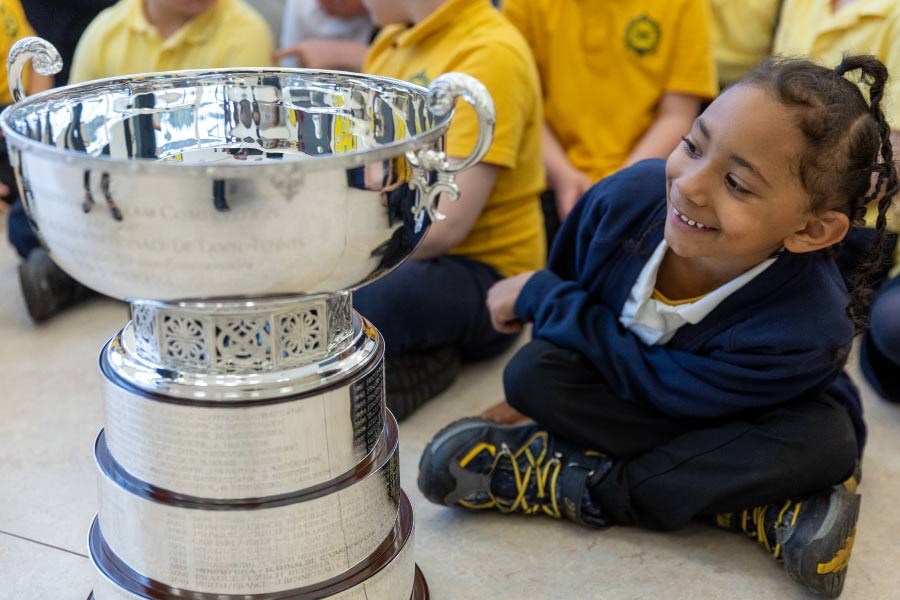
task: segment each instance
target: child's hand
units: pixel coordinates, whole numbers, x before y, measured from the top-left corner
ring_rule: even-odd
[[[554,190],[556,198],[556,207],[561,221],[565,219],[568,214],[577,202],[592,185],[592,180],[584,173],[574,168],[555,181]]]
[[[274,52],[274,59],[278,62],[288,57],[297,59],[298,67],[314,69],[337,69],[360,70],[362,66],[367,47],[365,44],[351,40],[343,40],[324,38],[320,39],[310,39],[285,48],[279,49]]]
[[[534,273],[534,271],[530,271],[499,281],[488,290],[486,303],[490,313],[492,325],[497,332],[510,334],[520,332],[524,324],[514,313],[515,303],[524,286]]]
[[[319,0],[318,2],[321,9],[330,16],[347,19],[359,16],[365,15],[366,11],[365,7],[360,0]]]

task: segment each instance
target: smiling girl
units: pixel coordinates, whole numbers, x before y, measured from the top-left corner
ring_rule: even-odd
[[[883,234],[885,214],[898,187],[887,125],[879,105],[888,73],[873,57],[848,57],[834,70],[795,60],[766,62],[711,103],[667,161],[645,161],[600,182],[585,195],[564,225],[546,269],[506,279],[493,286],[487,299],[495,328],[509,333],[532,321],[535,338],[514,356],[503,375],[508,403],[536,422],[516,427],[471,418],[448,425],[424,450],[418,483],[425,496],[439,504],[564,517],[586,526],[634,525],[669,530],[702,516],[755,538],[782,561],[789,574],[814,591],[837,597],[843,586],[860,504],[853,480],[865,435],[858,392],[842,370],[855,329],[849,315],[860,315],[866,289],[857,289],[851,302],[830,251],[852,227],[861,225],[867,202],[879,198],[879,235]],[[869,85],[870,103],[845,75],[860,71]]]

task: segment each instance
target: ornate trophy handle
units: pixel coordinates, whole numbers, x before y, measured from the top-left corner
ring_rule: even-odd
[[[63,65],[62,59],[54,46],[41,38],[32,36],[20,39],[12,47],[7,57],[8,85],[14,102],[18,102],[26,97],[24,84],[22,78],[22,73],[27,63],[31,59],[34,71],[41,75],[51,76],[59,72]]]
[[[478,115],[479,123],[478,139],[471,154],[463,160],[450,162],[444,153],[429,148],[409,151],[406,155],[413,168],[412,187],[421,193],[412,211],[416,221],[416,232],[420,230],[424,212],[434,222],[446,218],[437,209],[438,198],[443,192],[451,201],[459,198],[459,190],[453,175],[480,162],[488,150],[492,141],[496,118],[493,100],[484,85],[476,79],[463,73],[446,73],[435,79],[429,89],[428,103],[432,112],[440,116],[445,115],[454,108],[458,98],[462,98],[472,105]],[[431,172],[436,173],[436,181],[431,181]]]

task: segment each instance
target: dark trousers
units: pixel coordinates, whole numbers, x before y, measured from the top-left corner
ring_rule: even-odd
[[[354,292],[354,307],[381,331],[386,344],[388,356],[404,355],[445,346],[453,346],[459,349],[464,360],[475,360],[500,354],[512,344],[516,336],[501,334],[493,329],[485,302],[488,288],[503,277],[485,263],[450,255],[428,260],[409,260],[385,277]]]
[[[859,457],[854,430],[847,410],[827,396],[799,399],[775,407],[714,421],[677,419],[663,414],[648,404],[617,398],[584,356],[537,339],[524,346],[511,360],[503,374],[507,401],[553,434],[616,458],[614,469],[590,493],[616,523],[670,530],[685,526],[691,519],[807,496],[843,480],[851,474]]]
[[[884,284],[879,291],[870,309],[870,328],[866,333],[861,346],[860,361],[861,370],[877,393],[889,401],[900,403],[900,328],[900,277],[895,277]]]
[[[39,240],[29,224],[24,208],[20,200],[16,199],[12,205],[7,216],[7,232],[8,240],[22,258],[27,258],[31,251],[40,246]]]

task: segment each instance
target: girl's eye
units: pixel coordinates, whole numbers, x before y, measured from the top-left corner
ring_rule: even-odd
[[[741,194],[748,194],[751,192],[749,190],[739,184],[733,176],[729,174],[725,176],[726,187],[735,192]]]
[[[684,144],[684,149],[686,153],[689,157],[694,157],[698,156],[698,150],[695,144],[686,137],[681,137]]]

